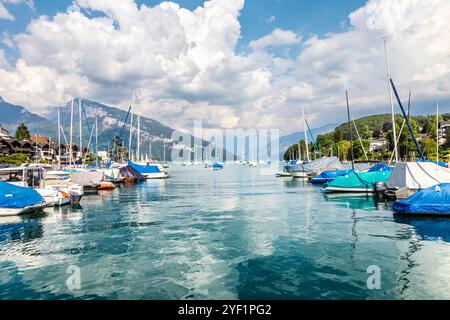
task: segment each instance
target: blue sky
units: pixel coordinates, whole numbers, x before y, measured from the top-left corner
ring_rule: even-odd
[[[450,0],[409,1],[405,0],[244,0],[221,0],[215,0],[195,14],[167,5],[158,6],[160,0],[77,0],[82,13],[66,12],[73,0],[0,0],[0,95],[10,102],[37,109],[52,105],[60,105],[77,96],[119,107],[128,105],[133,91],[139,91],[138,109],[142,114],[176,128],[188,128],[194,119],[206,120],[210,128],[280,128],[284,133],[298,131],[299,106],[304,106],[312,127],[346,120],[344,92],[349,90],[352,113],[355,117],[390,112],[382,38],[387,38],[393,77],[403,98],[411,87],[413,93],[413,112],[434,113],[436,101],[440,101],[442,110],[447,112],[450,105],[450,44],[447,39],[450,32]],[[203,5],[204,0],[173,0],[189,11]],[[153,10],[136,10],[134,2],[150,6]],[[42,14],[51,18],[47,21],[37,20]],[[27,32],[27,26],[34,20],[33,29]],[[60,11],[59,19],[52,19]],[[95,19],[100,14],[105,19]]]
[[[265,36],[277,28],[291,30],[305,37],[315,34],[321,36],[330,33],[339,32],[348,27],[348,14],[365,4],[365,0],[322,0],[318,1],[306,0],[246,0],[244,8],[239,19],[242,26],[242,38],[239,44],[238,50],[245,50],[249,42]],[[15,18],[14,21],[0,19],[0,30],[5,31],[12,35],[26,31],[26,27],[31,20],[43,15],[52,16],[59,12],[64,12],[72,4],[72,0],[59,0],[55,1],[41,0],[34,0],[35,6],[34,11],[25,4],[7,4],[6,7]],[[193,10],[204,3],[204,0],[172,0],[187,9]],[[138,0],[138,4],[157,5],[163,1],[157,0]],[[10,55],[16,56],[16,52],[9,52]]]

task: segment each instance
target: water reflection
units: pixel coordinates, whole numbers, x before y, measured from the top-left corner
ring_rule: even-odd
[[[175,170],[173,179],[126,186],[94,196],[85,196],[79,208],[48,209],[36,215],[13,218],[9,221],[0,220],[0,299],[16,298],[79,299],[258,299],[281,298],[294,299],[439,298],[448,296],[450,282],[447,270],[450,266],[450,252],[448,243],[450,222],[445,219],[422,219],[394,217],[389,204],[378,202],[371,196],[329,196],[321,193],[320,189],[298,179],[277,179],[259,175],[259,171],[239,166],[229,166],[222,173],[200,168]],[[366,290],[367,268],[371,265],[381,266],[383,278],[382,290],[374,292]],[[73,264],[82,269],[82,289],[73,293],[66,288],[67,268]]]

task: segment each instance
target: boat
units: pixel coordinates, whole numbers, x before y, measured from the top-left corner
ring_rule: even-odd
[[[373,172],[352,172],[339,177],[328,183],[323,186],[323,192],[328,193],[373,193],[375,188],[375,184],[380,183],[386,183],[391,175],[391,171],[377,171]]]
[[[332,170],[328,171],[323,172],[311,179],[311,183],[316,184],[323,184],[328,183],[343,175],[347,175],[353,172],[353,170]]]
[[[305,162],[297,161],[293,163],[290,163],[284,167],[285,171],[291,173],[292,176],[296,178],[307,178],[308,174],[318,170],[322,168],[332,168],[338,170],[346,169],[341,163],[337,157],[323,157],[311,162]]]
[[[44,170],[40,167],[12,167],[0,169],[0,181],[8,182],[17,186],[34,189],[44,198],[47,207],[58,206],[63,206],[72,203],[71,193],[69,188],[65,188],[60,185],[56,185],[46,181],[44,178]]]
[[[134,183],[144,181],[146,180],[146,178],[130,165],[128,165],[121,168],[119,173],[121,178],[124,183]]]
[[[220,162],[216,162],[212,165],[212,169],[215,170],[223,170],[224,168],[224,164]]]
[[[450,183],[450,170],[435,163],[431,162],[409,162],[405,163],[400,163],[396,165],[387,183],[388,195],[390,194],[397,199],[405,199],[420,191],[442,183]]]
[[[440,184],[423,190],[417,193],[405,200],[396,201],[393,206],[395,213],[410,215],[450,215],[450,183],[446,183],[444,184]]]
[[[46,203],[44,199],[36,190],[29,188],[19,186],[12,184],[6,182],[0,181],[0,216],[12,216],[31,212],[38,209],[45,207]]]
[[[105,177],[103,171],[99,170],[99,171],[95,170],[91,171],[85,170],[78,170],[75,172],[71,172],[70,175],[71,182],[83,186],[84,192],[96,192],[98,187],[105,181]]]
[[[132,167],[141,174],[147,179],[165,179],[170,177],[170,175],[166,169],[161,164],[157,163],[153,163],[147,162],[149,163],[141,164],[135,163],[130,160],[129,159],[128,164],[128,165]]]
[[[114,190],[116,187],[114,183],[107,181],[105,181],[101,183],[100,186],[97,187],[98,190]]]

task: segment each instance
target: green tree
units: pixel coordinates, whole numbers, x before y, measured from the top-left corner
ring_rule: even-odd
[[[369,139],[373,137],[373,130],[370,130],[369,126],[367,125],[368,124],[364,125],[362,132],[362,138],[365,139]]]
[[[342,140],[338,142],[338,148],[340,160],[351,160],[351,155],[350,153],[351,145],[350,141],[344,140]]]
[[[30,138],[30,133],[27,127],[23,122],[21,125],[19,125],[16,131],[15,138],[16,136],[16,139],[21,141],[24,140],[29,140]]]
[[[435,141],[432,139],[428,138],[421,141],[420,143],[424,153],[425,157],[431,160],[435,159],[436,157],[436,150],[437,146]]]
[[[362,147],[360,142],[358,141],[354,141],[354,150],[355,160],[366,160],[364,150],[365,150],[369,159],[371,159],[370,146],[370,142],[367,140],[362,140],[362,142],[364,149]]]

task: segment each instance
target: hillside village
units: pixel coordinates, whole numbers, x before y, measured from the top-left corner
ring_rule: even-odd
[[[355,159],[361,161],[389,161],[392,156],[392,151],[394,147],[392,124],[390,120],[391,115],[373,115],[352,121],[351,126]],[[439,117],[439,137],[436,137],[437,131],[436,116],[411,116],[410,121],[415,135],[423,150],[425,156],[431,160],[436,160],[437,140],[439,143],[440,159],[449,160],[450,156],[450,114],[444,114]],[[319,136],[313,141],[309,143],[309,150],[314,158],[319,155],[338,156],[342,161],[351,160],[351,142],[348,123],[344,123],[331,132]],[[396,123],[397,135],[401,135],[398,139],[398,145],[400,158],[405,161],[413,161],[418,159],[418,154],[409,130],[403,122],[403,117],[397,116]],[[305,141],[302,140],[288,148],[284,156],[284,160],[297,160],[306,154]]]

